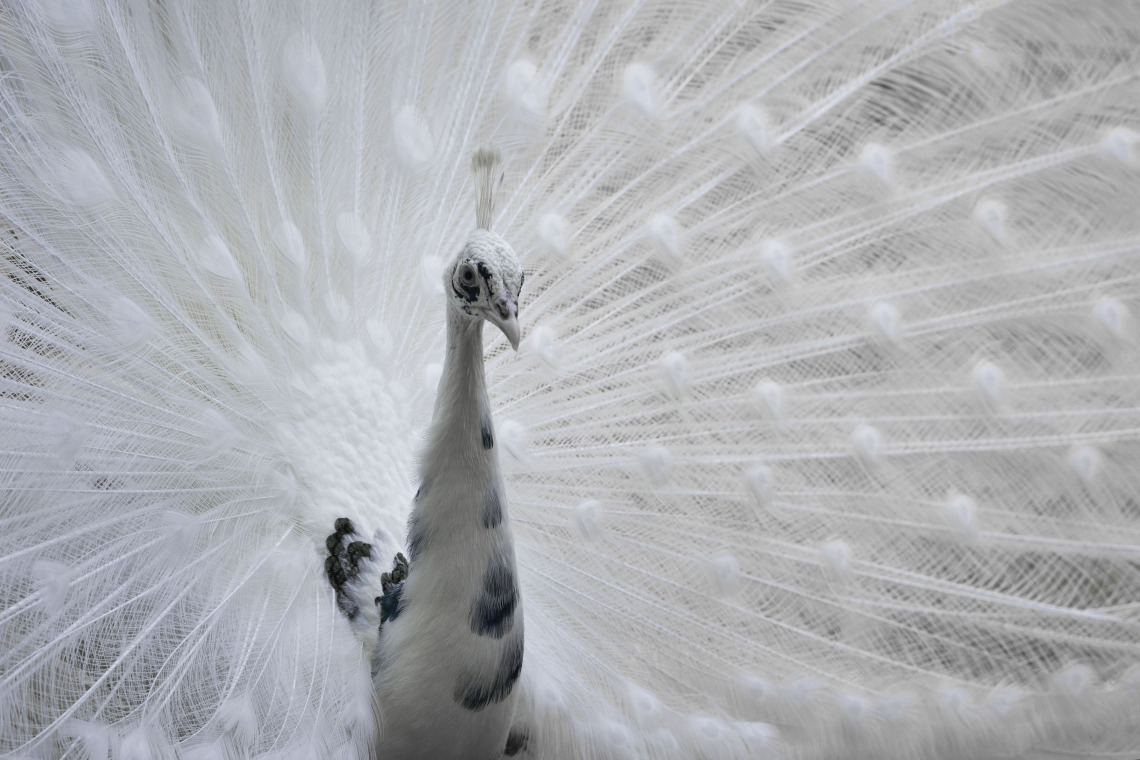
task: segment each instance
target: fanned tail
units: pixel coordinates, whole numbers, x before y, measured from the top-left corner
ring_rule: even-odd
[[[348,630],[321,570],[324,535],[344,515],[389,549],[402,543],[416,447],[430,414],[443,349],[439,271],[470,230],[469,158],[479,144],[498,144],[504,164],[476,151],[477,225],[496,228],[526,260],[522,353],[490,337],[486,364],[514,525],[528,638],[519,721],[531,757],[1016,757],[1048,752],[1131,756],[1139,745],[1140,372],[1135,319],[1140,262],[1140,12],[1125,2],[770,2],[763,3],[499,4],[258,4],[8,3],[0,12],[0,754],[34,757],[369,757],[382,739],[371,708],[368,647]]]

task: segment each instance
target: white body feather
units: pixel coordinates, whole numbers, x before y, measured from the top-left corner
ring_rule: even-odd
[[[510,726],[526,730],[528,758],[1135,757],[1140,746],[1140,374],[1135,317],[1140,306],[1140,8],[1119,0],[839,0],[433,3],[317,2],[166,3],[8,0],[0,8],[0,756],[19,758],[362,758],[498,744]],[[465,488],[427,494],[422,508],[446,539],[408,578],[406,607],[380,638],[390,668],[370,677],[376,626],[345,622],[322,570],[324,538],[340,516],[383,538],[379,569],[404,541],[420,450],[438,401],[446,334],[439,275],[472,227],[468,156],[491,141],[505,158],[494,227],[523,256],[522,345],[517,358],[496,333],[485,346],[489,399],[526,612],[526,665],[509,698],[467,716],[453,706],[455,673],[494,662],[493,644],[463,634],[485,555],[506,535],[465,540]],[[465,464],[448,437],[428,440],[421,473],[453,455],[471,482],[498,483],[488,457]]]

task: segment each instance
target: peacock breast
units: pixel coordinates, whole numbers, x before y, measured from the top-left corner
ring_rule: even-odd
[[[401,595],[399,616],[384,625],[381,634],[381,666],[376,675],[376,689],[385,718],[384,751],[398,758],[407,747],[408,757],[500,757],[513,714],[525,643],[522,602],[518,583],[513,540],[501,512],[504,505],[495,496],[499,520],[484,519],[488,510],[486,494],[479,494],[465,518],[456,518],[457,510],[433,509],[423,488],[409,528],[410,569]]]

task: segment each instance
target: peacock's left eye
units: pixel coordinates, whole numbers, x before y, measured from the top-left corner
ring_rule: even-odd
[[[476,276],[474,269],[470,264],[465,263],[460,266],[459,276],[461,283],[466,286],[469,286],[474,284]]]

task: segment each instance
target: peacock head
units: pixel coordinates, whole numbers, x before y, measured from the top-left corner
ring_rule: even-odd
[[[500,328],[517,352],[520,336],[520,329],[517,317],[518,301],[524,278],[522,267],[510,245],[499,235],[487,229],[478,229],[471,235],[448,273],[452,305],[470,318],[488,320]]]
[[[500,328],[517,352],[521,331],[517,319],[518,302],[524,278],[523,269],[513,249],[501,236],[491,231],[491,222],[494,212],[496,187],[503,177],[498,172],[500,153],[495,147],[485,146],[474,151],[471,166],[475,183],[477,230],[470,236],[456,260],[444,273],[450,289],[452,307],[473,319],[488,320]]]

